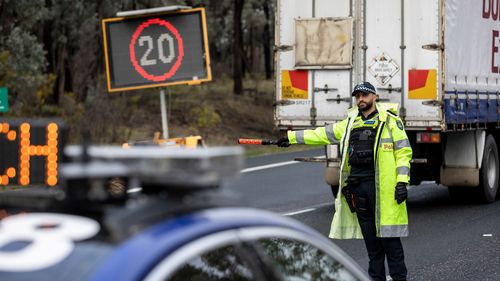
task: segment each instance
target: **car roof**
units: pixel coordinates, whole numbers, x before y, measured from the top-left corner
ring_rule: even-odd
[[[299,238],[314,245],[335,259],[349,269],[349,271],[362,280],[365,274],[352,259],[328,239],[313,229],[287,217],[280,216],[270,212],[250,208],[232,207],[218,207],[195,212],[164,221],[148,229],[133,237],[120,246],[100,268],[96,273],[93,280],[141,280],[151,272],[152,268],[177,251],[205,237],[232,230],[236,230],[241,235],[256,230],[268,230],[260,233],[268,233],[263,238],[279,237],[284,238]],[[243,240],[255,237],[255,231],[251,234],[239,236]],[[187,256],[183,261],[187,261]]]
[[[209,209],[187,214],[161,222],[133,237],[119,247],[95,275],[96,280],[132,280],[138,280],[148,273],[149,269],[171,253],[186,244],[208,235],[234,229],[258,227],[276,227],[301,232],[314,237],[321,237],[317,232],[289,218],[278,216],[269,212],[247,208],[225,208]],[[144,254],[145,249],[149,250]]]

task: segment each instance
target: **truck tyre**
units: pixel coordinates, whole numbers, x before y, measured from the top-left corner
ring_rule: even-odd
[[[482,200],[488,203],[494,202],[497,194],[499,177],[499,166],[498,151],[496,143],[494,138],[492,135],[488,135],[485,142],[485,146],[480,174],[480,196]]]

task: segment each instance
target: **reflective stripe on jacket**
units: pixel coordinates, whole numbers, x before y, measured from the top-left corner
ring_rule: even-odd
[[[376,198],[376,212],[375,216],[377,237],[408,237],[408,220],[406,206],[406,201],[398,205],[395,199],[395,189],[397,182],[409,183],[410,177],[410,161],[412,157],[412,150],[401,120],[397,115],[387,110],[387,105],[377,103],[377,109],[379,113],[379,125],[374,146]],[[347,239],[362,238],[361,230],[355,213],[351,213],[343,195],[340,190],[346,186],[345,182],[350,172],[347,149],[352,126],[359,112],[357,107],[353,107],[348,112],[348,117],[340,122],[311,130],[295,131],[288,131],[288,137],[291,144],[333,144],[338,143],[342,155],[340,175],[339,190],[335,202],[335,211],[330,232],[330,238]]]

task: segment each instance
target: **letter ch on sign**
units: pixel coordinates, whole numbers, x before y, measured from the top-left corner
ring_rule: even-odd
[[[0,159],[0,186],[5,186],[11,184],[16,184],[22,186],[31,185],[33,177],[44,179],[44,183],[49,186],[55,186],[58,182],[58,169],[59,127],[56,123],[51,123],[44,125],[42,129],[38,125],[34,133],[31,123],[26,122],[22,123],[18,126],[12,126],[7,122],[0,122],[0,145],[5,147],[12,146],[15,148],[10,150],[11,154],[5,155]],[[45,143],[41,144],[36,144],[32,143],[32,139],[40,139],[40,134],[43,134]],[[37,159],[42,158],[41,165],[33,163],[35,157]]]

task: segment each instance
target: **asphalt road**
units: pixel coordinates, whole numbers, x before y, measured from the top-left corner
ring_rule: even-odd
[[[409,280],[500,280],[500,200],[492,204],[460,203],[450,198],[446,187],[439,186],[435,184],[423,184],[418,186],[410,187],[408,204],[410,227],[410,236],[403,239],[407,266],[409,271]],[[319,149],[309,151],[250,158],[246,160],[246,167],[239,178],[227,184],[236,197],[247,205],[272,211],[292,217],[314,228],[327,237],[334,210],[332,193],[323,178],[324,164],[318,163],[302,163],[290,162],[296,157],[319,156],[324,152]],[[367,254],[362,240],[333,240],[365,269],[368,265]]]

